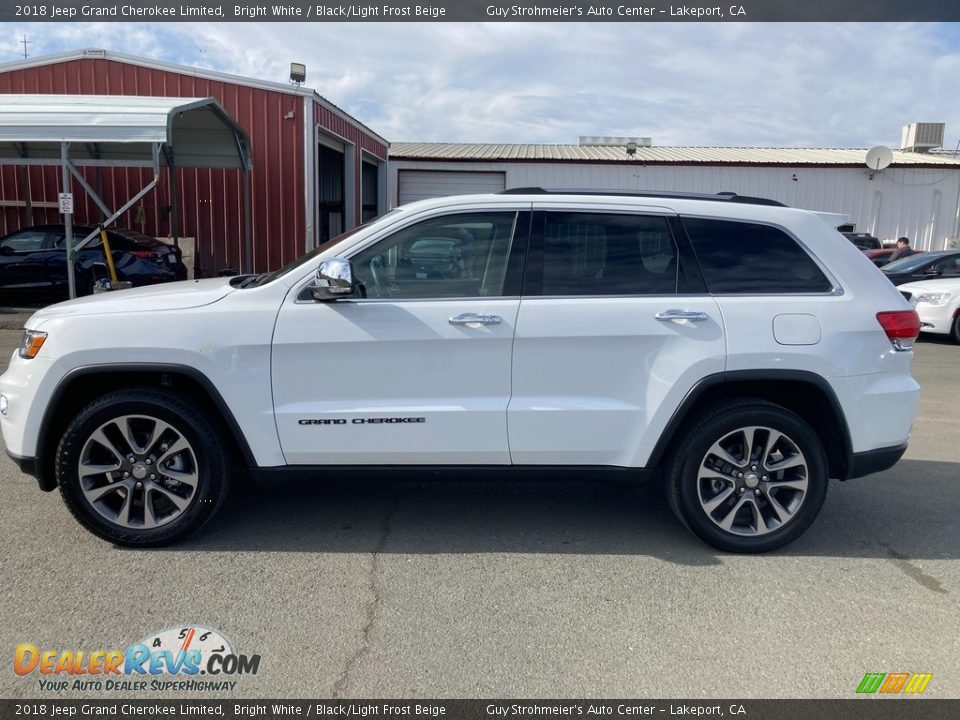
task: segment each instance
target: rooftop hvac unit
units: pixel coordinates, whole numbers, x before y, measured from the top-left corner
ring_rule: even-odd
[[[913,123],[903,126],[901,137],[901,147],[904,151],[913,152],[928,152],[932,149],[942,147],[945,129],[945,123]]]
[[[648,137],[619,137],[597,136],[579,136],[578,145],[583,146],[625,147],[632,144],[635,147],[652,147],[652,139]]]

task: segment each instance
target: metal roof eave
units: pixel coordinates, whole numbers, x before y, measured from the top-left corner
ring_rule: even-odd
[[[282,93],[307,97],[350,124],[355,125],[367,133],[375,140],[388,147],[391,143],[362,122],[345,111],[310,87],[298,86],[251,78],[194,66],[181,65],[165,61],[141,57],[95,48],[86,48],[0,64],[0,73],[27,69],[76,60],[108,60],[130,65],[197,77],[211,80]]]
[[[141,96],[39,95],[6,95],[0,109],[0,164],[60,164],[59,144],[66,142],[72,145],[72,161],[77,165],[150,165],[153,157],[152,145],[162,144],[165,150],[164,159],[168,161],[170,155],[177,167],[251,169],[250,141],[243,129],[214,98],[169,98]]]
[[[854,148],[788,148],[657,146],[637,149],[633,155],[625,153],[625,148],[551,144],[526,144],[397,142],[391,148],[390,159],[439,163],[547,163],[665,165],[723,167],[743,166],[758,167],[846,167],[866,169],[866,150]],[[934,154],[925,154],[894,151],[893,168],[930,168],[954,170],[960,167],[960,158]]]

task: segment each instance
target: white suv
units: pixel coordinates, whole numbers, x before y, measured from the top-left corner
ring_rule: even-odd
[[[87,297],[42,309],[27,322],[21,348],[0,380],[0,419],[8,453],[48,491],[58,486],[69,509],[93,533],[118,545],[153,546],[181,539],[213,517],[238,471],[264,484],[293,474],[304,483],[335,469],[476,469],[550,477],[566,470],[636,479],[662,477],[676,515],[700,538],[724,551],[759,552],[783,546],[807,530],[823,503],[829,478],[848,479],[888,468],[904,453],[920,395],[909,369],[920,321],[907,302],[860,251],[814,213],[736,195],[558,193],[532,188],[491,195],[451,197],[409,204],[326,244],[279,271],[265,275],[190,281]]]

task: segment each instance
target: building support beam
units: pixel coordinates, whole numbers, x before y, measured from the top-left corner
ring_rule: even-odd
[[[75,252],[73,244],[72,212],[63,214],[65,230],[65,243],[69,299],[76,298],[76,281],[74,271]],[[70,142],[61,142],[62,193],[71,193],[69,153]]]

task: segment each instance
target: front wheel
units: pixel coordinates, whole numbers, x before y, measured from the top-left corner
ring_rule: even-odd
[[[797,538],[812,524],[824,501],[828,482],[828,466],[821,440],[802,418],[782,407],[760,400],[729,401],[713,407],[691,428],[672,455],[667,474],[667,494],[673,510],[685,525],[704,541],[721,550],[744,553],[760,553],[783,547]]]
[[[952,326],[950,336],[953,342],[960,344],[960,312],[957,313]]]
[[[56,477],[65,503],[77,520],[94,534],[114,544],[135,547],[161,546],[175,542],[196,531],[213,517],[225,498],[228,486],[228,464],[224,448],[214,423],[186,399],[178,395],[149,389],[130,389],[111,393],[86,406],[67,427],[56,453]]]

